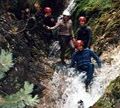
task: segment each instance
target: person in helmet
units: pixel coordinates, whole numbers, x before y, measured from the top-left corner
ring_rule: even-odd
[[[45,29],[46,33],[45,31],[44,38],[44,40],[46,44],[46,50],[49,56],[49,47],[52,42],[52,40],[54,40],[53,34],[52,30],[48,30],[47,27],[48,26],[52,27],[53,26],[56,24],[56,20],[55,19],[52,15],[52,9],[49,7],[45,7],[44,10],[44,14],[43,25]]]
[[[61,49],[61,56],[60,54],[61,62],[64,63],[65,63],[64,58],[65,60],[65,56],[66,46],[68,46],[71,39],[74,37],[73,32],[72,20],[70,18],[70,14],[66,9],[63,13],[63,18],[58,21],[55,26],[51,27],[48,27],[49,30],[55,30],[53,29],[59,28],[59,37],[58,35],[59,42]],[[73,52],[73,50],[71,47],[71,52]]]
[[[77,66],[77,69],[80,73],[84,71],[86,71],[86,75],[87,77],[85,81],[86,92],[88,90],[88,86],[90,83],[93,77],[94,69],[94,65],[91,60],[91,58],[94,58],[95,59],[97,63],[99,68],[101,68],[101,60],[99,58],[92,50],[88,49],[84,49],[84,42],[81,40],[77,40],[75,43],[75,45],[77,49],[77,51],[73,53],[70,65],[70,69],[72,66],[73,68],[76,62]]]
[[[77,40],[82,40],[84,43],[84,48],[90,48],[91,43],[92,39],[92,32],[90,27],[86,26],[86,20],[87,20],[85,16],[80,16],[79,19],[80,28],[78,29],[77,34]]]
[[[44,14],[45,12],[44,17],[44,25],[46,26],[50,26],[51,27],[55,25],[55,19],[52,15],[52,9],[49,7],[45,7],[44,10]]]

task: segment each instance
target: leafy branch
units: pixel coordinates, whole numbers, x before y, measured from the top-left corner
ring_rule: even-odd
[[[0,79],[4,77],[5,76],[5,72],[7,72],[10,68],[11,67],[13,66],[12,58],[12,54],[8,52],[6,52],[3,50],[1,50],[0,59]]]
[[[33,90],[33,86],[34,88],[33,84],[28,84],[30,83],[26,82],[25,81],[24,88],[20,89],[20,91],[15,94],[8,96],[4,97],[6,98],[0,97],[0,107],[5,108],[23,108],[27,105],[28,106],[34,106],[38,104],[39,102],[38,95],[35,95],[33,98],[31,94],[30,94]]]
[[[33,98],[31,94],[33,90],[34,85],[32,84],[27,83],[29,82],[25,82],[24,85],[24,87],[20,89],[21,90],[16,93],[11,95],[8,95],[4,97],[0,96],[0,108],[24,108],[26,106],[33,106],[37,105],[39,101],[38,96],[39,95],[35,95]],[[5,71],[6,73],[9,69],[9,68],[13,66],[12,54],[10,52],[6,52],[3,50],[1,50],[0,59],[0,79],[4,77],[5,75]]]

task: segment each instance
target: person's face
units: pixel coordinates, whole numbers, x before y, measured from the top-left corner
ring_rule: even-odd
[[[36,3],[35,2],[34,6],[37,11],[40,11],[41,9],[41,8],[40,4]]]
[[[49,16],[51,15],[51,12],[49,12],[45,14],[47,14],[47,16]]]
[[[83,50],[83,46],[77,46],[77,50],[80,51],[82,51]]]
[[[79,22],[80,26],[83,26],[81,27],[85,26],[85,21],[80,20]]]
[[[66,23],[69,19],[69,16],[65,16],[64,14],[63,19]]]
[[[51,12],[47,12],[46,14],[45,12],[45,17],[51,16]]]

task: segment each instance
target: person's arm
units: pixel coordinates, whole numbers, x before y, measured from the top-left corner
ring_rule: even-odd
[[[88,39],[87,48],[90,48],[90,46],[92,39],[92,31],[90,27],[86,28],[88,29],[88,34],[89,38]]]
[[[53,30],[59,27],[60,23],[61,22],[57,22],[55,26],[51,27],[47,26],[48,30]]]
[[[96,61],[98,65],[99,68],[101,68],[101,60],[99,58],[93,51],[89,50],[91,55]]]

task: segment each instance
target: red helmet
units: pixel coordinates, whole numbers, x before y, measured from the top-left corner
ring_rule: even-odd
[[[78,40],[75,42],[75,46],[79,47],[77,46],[83,46],[84,44],[82,40]]]
[[[45,7],[44,12],[49,13],[53,12],[51,11],[53,10],[49,7]]]
[[[86,22],[86,17],[85,16],[81,16],[80,18],[79,16],[79,21],[83,21]]]

